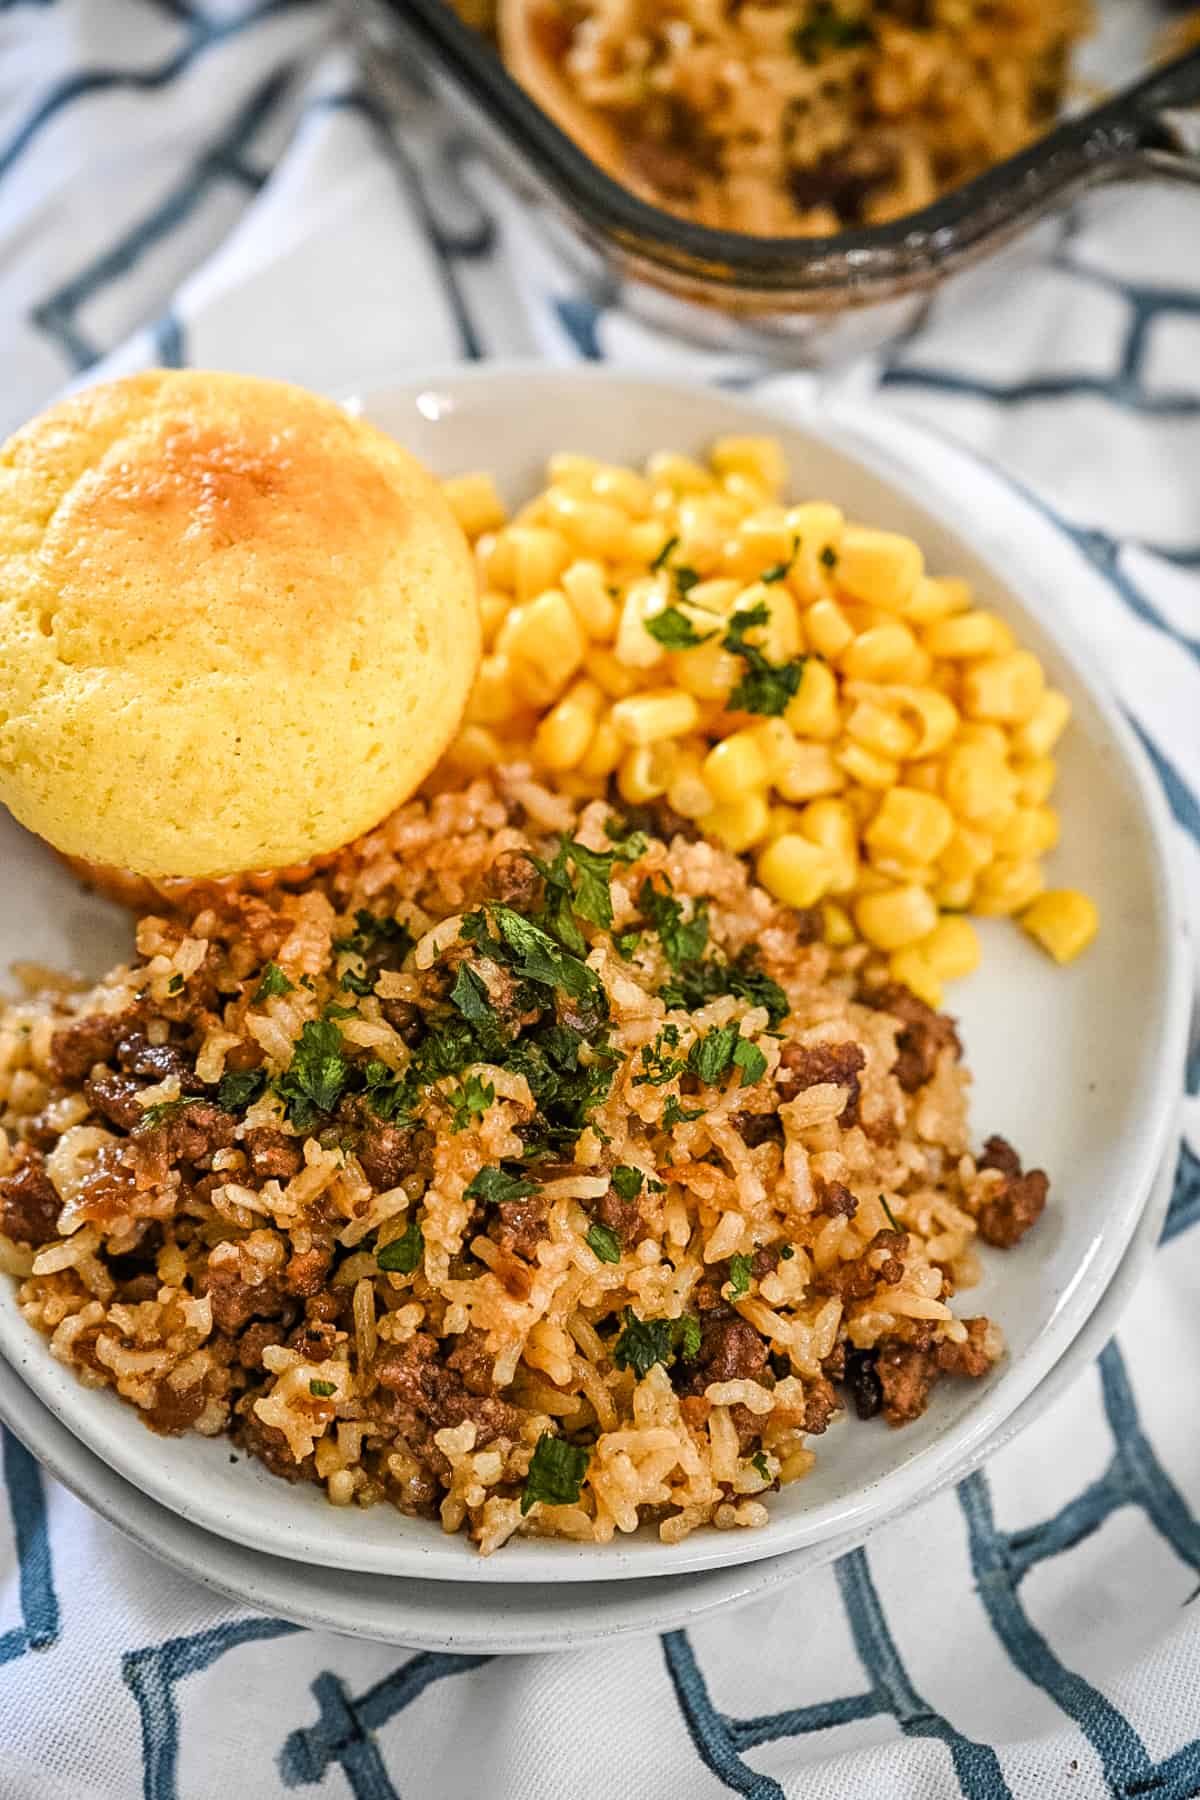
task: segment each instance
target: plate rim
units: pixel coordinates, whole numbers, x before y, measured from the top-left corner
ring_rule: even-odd
[[[1164,996],[1161,1034],[1155,1048],[1159,1080],[1139,1129],[1137,1197],[1109,1251],[1093,1255],[1073,1284],[1080,1289],[1044,1333],[1056,1346],[1048,1361],[1036,1338],[1007,1377],[999,1418],[993,1391],[924,1449],[845,1496],[752,1533],[700,1533],[672,1549],[669,1572],[645,1567],[654,1552],[625,1546],[570,1546],[525,1539],[499,1559],[483,1559],[431,1528],[430,1543],[397,1545],[397,1559],[410,1565],[396,1572],[423,1579],[497,1583],[572,1580],[572,1566],[603,1561],[593,1580],[623,1580],[765,1560],[890,1516],[907,1498],[927,1492],[956,1458],[982,1442],[1023,1402],[1067,1350],[1110,1280],[1134,1232],[1166,1143],[1187,1041],[1187,984],[1181,980],[1185,949],[1179,877],[1170,852],[1167,804],[1148,758],[1073,624],[1034,605],[1040,586],[1016,545],[1012,552],[1015,575],[997,567],[991,538],[960,524],[951,490],[917,461],[902,461],[892,440],[898,437],[979,472],[1066,549],[1093,580],[1112,586],[1111,579],[1019,484],[957,443],[907,419],[874,415],[860,402],[720,393],[715,403],[821,439],[939,522],[1017,595],[1086,690],[1133,780],[1154,853],[1152,873],[1163,918]],[[656,393],[696,402],[706,396],[706,384],[600,366],[563,368],[517,361],[419,370],[389,386],[360,390],[354,409],[374,412],[388,405],[415,408],[430,389],[522,388],[602,385],[633,390],[642,404]],[[160,1474],[147,1457],[154,1480],[128,1475],[138,1488],[204,1529],[269,1553],[256,1526],[226,1515],[218,1526],[210,1506],[178,1491],[179,1478]],[[45,1355],[45,1343],[7,1306],[0,1306],[0,1347],[24,1379],[22,1364]],[[289,1523],[289,1557],[329,1563],[319,1528]],[[86,1404],[63,1409],[64,1422],[88,1443]],[[14,1319],[33,1354],[10,1354],[16,1338]]]

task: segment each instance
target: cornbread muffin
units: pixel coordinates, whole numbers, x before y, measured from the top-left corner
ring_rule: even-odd
[[[396,443],[332,403],[287,385],[230,374],[157,370],[71,397],[26,425],[0,452],[0,801],[61,851],[154,876],[207,876],[290,865],[335,848],[372,826],[416,788],[454,734],[480,658],[475,578],[465,538],[430,475]]]

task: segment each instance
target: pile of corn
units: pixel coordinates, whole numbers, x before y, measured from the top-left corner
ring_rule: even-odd
[[[476,551],[486,649],[471,702],[448,763],[460,775],[526,756],[572,796],[601,795],[611,782],[630,805],[661,799],[734,852],[753,855],[761,883],[780,900],[802,908],[821,903],[830,942],[864,941],[887,956],[892,976],[936,1006],[943,981],[969,973],[979,960],[979,939],[965,914],[1011,914],[1059,962],[1074,958],[1096,934],[1097,909],[1081,892],[1047,890],[1040,859],[1058,840],[1053,749],[1070,716],[1067,697],[1047,686],[1041,665],[995,613],[975,608],[964,580],[925,574],[921,549],[906,537],[852,523],[830,502],[783,503],[787,466],[773,439],[728,437],[713,445],[709,468],[676,453],[651,456],[643,473],[567,453],[550,459],[546,489],[510,520],[488,475],[468,474],[444,483],[445,493]]]

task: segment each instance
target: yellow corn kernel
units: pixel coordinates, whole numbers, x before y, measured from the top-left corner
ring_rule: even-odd
[[[648,631],[645,624],[647,618],[664,609],[669,604],[664,584],[652,578],[644,578],[631,584],[622,603],[614,645],[614,653],[621,663],[632,669],[650,669],[661,661],[665,650]]]
[[[898,780],[899,770],[897,762],[893,759],[882,756],[860,744],[850,742],[844,744],[834,752],[835,760],[852,779],[864,787],[880,790],[894,786]]]
[[[968,610],[971,604],[971,593],[968,584],[959,578],[922,576],[917,582],[903,609],[904,618],[917,626],[926,625]]]
[[[788,467],[785,455],[777,440],[764,436],[730,436],[717,439],[711,448],[710,459],[714,470],[722,476],[735,472],[745,475],[768,492],[778,492],[788,480]]]
[[[506,655],[498,653],[483,656],[465,712],[467,722],[479,725],[494,725],[508,722],[520,709],[520,701],[514,685],[512,663]]]
[[[720,485],[723,495],[738,507],[741,517],[760,510],[774,499],[774,494],[748,475],[737,471],[731,471],[721,477]]]
[[[656,562],[674,534],[669,524],[660,518],[650,518],[631,524],[628,534],[628,553],[631,564],[644,568]]]
[[[578,765],[580,774],[589,777],[606,777],[617,769],[626,750],[626,746],[609,719],[602,719],[596,726],[587,748]]]
[[[893,684],[902,683],[919,688],[929,681],[933,668],[933,658],[925,648],[914,640],[914,646],[908,658],[898,666],[895,676],[890,678]]]
[[[980,916],[1007,915],[1021,911],[1041,893],[1044,887],[1044,876],[1039,864],[1030,860],[996,857],[976,878],[973,908]]]
[[[643,518],[649,510],[653,491],[649,483],[632,469],[619,466],[605,465],[596,469],[590,479],[589,490],[596,499],[618,506],[633,518]]]
[[[559,692],[579,667],[587,648],[586,637],[565,595],[560,590],[551,588],[543,591],[534,599],[512,611],[498,635],[497,643],[514,661],[523,663],[545,674]]]
[[[648,744],[685,735],[696,727],[699,720],[699,709],[694,696],[677,689],[655,689],[632,695],[614,704],[611,715],[614,726],[626,742],[633,745]]]
[[[514,580],[514,556],[506,529],[496,533],[484,533],[473,546],[478,579],[481,591],[490,588],[498,589],[511,593]]]
[[[858,873],[858,823],[855,813],[843,799],[819,798],[806,805],[801,814],[799,827],[804,836],[822,847],[830,859],[832,870],[829,891],[836,894],[848,893],[854,888]]]
[[[474,776],[488,772],[505,760],[504,750],[497,736],[483,725],[464,724],[445,754],[445,760],[448,765],[467,776]]]
[[[827,899],[822,906],[823,934],[826,942],[836,948],[846,947],[855,942],[857,934],[850,916],[843,907]]]
[[[686,499],[680,503],[677,521],[678,542],[670,557],[670,567],[685,568],[705,576],[716,572],[721,565],[730,522],[723,509],[706,500]]]
[[[494,642],[495,637],[509,610],[510,602],[507,596],[494,592],[485,592],[480,596],[479,609],[484,648],[490,648]]]
[[[782,717],[762,718],[757,724],[744,728],[760,750],[767,772],[767,781],[774,781],[778,773],[788,767],[799,747],[798,741]]]
[[[714,798],[703,779],[702,770],[704,746],[689,745],[680,746],[671,780],[666,792],[667,801],[674,811],[687,818],[700,819],[713,809]]]
[[[724,702],[741,676],[743,669],[741,661],[721,646],[719,637],[713,636],[709,641],[687,650],[675,652],[670,659],[670,670],[678,685],[698,699]]]
[[[936,975],[943,980],[959,979],[973,972],[980,962],[981,948],[978,935],[968,919],[955,916],[943,916],[932,931],[918,946]]]
[[[772,840],[777,837],[798,831],[801,827],[802,815],[801,809],[795,806],[782,804],[770,805],[769,812],[768,839]]]
[[[949,880],[970,880],[994,858],[994,842],[987,834],[958,823],[938,859],[940,872]]]
[[[972,611],[934,622],[922,631],[923,644],[934,657],[956,660],[997,655],[1011,646],[1011,633],[995,615],[984,611]]]
[[[858,869],[851,897],[856,899],[865,895],[892,892],[897,885],[903,885],[880,871],[870,864],[862,862]]]
[[[959,717],[956,707],[945,695],[932,687],[913,683],[882,685],[859,682],[846,682],[846,696],[853,700],[871,701],[899,715],[910,730],[911,743],[905,754],[912,759],[932,758],[950,742],[959,726]]]
[[[546,769],[558,771],[572,770],[579,765],[592,740],[596,722],[604,697],[600,688],[592,681],[584,679],[575,682],[563,697],[541,720],[534,734],[533,745],[535,759]]]
[[[750,730],[736,731],[715,744],[704,760],[703,780],[720,805],[735,805],[747,792],[765,787],[769,778],[769,769],[761,748]]]
[[[570,546],[559,532],[540,527],[514,524],[506,529],[504,534],[511,548],[513,563],[513,586],[519,603],[531,600],[553,586],[571,557]]]
[[[758,878],[767,891],[787,905],[799,908],[811,906],[828,890],[833,871],[827,852],[807,837],[796,833],[786,833],[774,839],[760,854],[757,861]]]
[[[1004,762],[986,746],[955,743],[946,754],[943,778],[943,793],[952,810],[963,820],[980,821],[1007,805],[1011,806],[1015,782]]]
[[[765,624],[754,628],[748,637],[772,663],[778,664],[790,661],[799,653],[801,646],[800,618],[794,597],[784,583],[755,583],[745,588],[738,596],[732,616],[765,605],[768,616]]]
[[[896,786],[886,791],[878,810],[864,834],[865,841],[875,861],[887,857],[918,865],[931,863],[938,858],[954,831],[954,818],[944,801],[934,795],[903,786]]]
[[[765,795],[760,792],[751,792],[734,801],[718,806],[700,821],[706,833],[717,838],[733,853],[740,854],[766,838],[770,824],[770,810]]]
[[[880,852],[872,853],[869,864],[863,865],[893,884],[900,885],[914,884],[932,890],[937,878],[937,872],[932,865],[915,863],[906,858],[889,856]],[[859,885],[861,890],[862,872],[860,868]]]
[[[690,590],[687,597],[688,606],[695,615],[694,622],[700,630],[705,624],[707,615],[717,615],[717,618],[707,619],[707,629],[712,630],[719,628],[720,619],[728,616],[732,611],[739,595],[743,589],[744,583],[732,577],[716,576],[701,581]]]
[[[785,513],[785,522],[789,531],[799,542],[788,580],[797,591],[807,597],[815,598],[831,591],[836,578],[837,559],[845,524],[841,510],[830,502],[814,501],[792,507]]]
[[[997,724],[964,719],[959,726],[956,737],[956,743],[981,746],[1000,759],[1006,759],[1008,751],[1008,738],[1002,727]]]
[[[969,876],[952,879],[944,879],[935,884],[932,890],[936,904],[943,913],[962,913],[970,910],[974,894],[974,878]]]
[[[630,804],[640,804],[664,795],[673,775],[677,757],[676,747],[667,740],[630,747],[622,758],[617,771],[617,785],[622,798]]]
[[[613,700],[621,699],[637,690],[639,679],[638,673],[619,662],[611,650],[594,646],[586,655],[584,661],[584,670],[602,689]]]
[[[602,466],[596,459],[580,453],[563,451],[552,453],[547,459],[545,470],[547,485],[566,486],[578,491],[587,491],[595,474]]]
[[[1034,758],[1046,756],[1054,747],[1070,719],[1071,709],[1069,699],[1058,690],[1046,689],[1041,695],[1032,711],[1012,734],[1013,750],[1019,756]]]
[[[854,633],[843,611],[836,601],[830,598],[824,598],[811,605],[804,614],[805,633],[810,647],[829,662],[841,655],[854,640]]]
[[[1018,724],[1030,718],[1044,691],[1044,674],[1038,659],[1029,651],[1014,651],[1004,655],[973,663],[963,676],[962,697],[964,711],[972,718]]]
[[[808,657],[805,661],[798,690],[788,703],[783,716],[788,726],[801,738],[826,741],[837,736],[841,728],[836,678],[826,662],[817,657]]]
[[[1035,858],[1053,848],[1058,841],[1059,825],[1057,814],[1048,808],[1029,808],[1017,807],[1001,830],[996,832],[993,839],[997,855],[1019,859]]]
[[[850,643],[841,655],[841,665],[848,679],[872,682],[885,682],[902,677],[906,672],[917,643],[904,623],[894,622],[874,626],[863,632]]]
[[[896,711],[873,700],[864,699],[858,701],[847,718],[845,728],[847,735],[873,753],[895,760],[903,760],[912,755],[916,742],[916,736],[913,730]]]
[[[619,615],[617,601],[610,592],[603,566],[596,560],[578,560],[562,572],[561,585],[576,616],[590,640],[604,642],[610,641],[614,635]]]
[[[645,468],[646,475],[655,487],[668,489],[675,494],[696,494],[709,492],[717,486],[713,475],[691,458],[672,452],[656,452],[648,458]]]
[[[472,541],[486,532],[499,530],[506,522],[507,512],[497,492],[491,476],[485,473],[471,473],[442,481],[442,492],[463,531]]]
[[[931,794],[939,794],[941,785],[941,764],[935,757],[923,761],[907,763],[902,772],[903,785]]]
[[[854,908],[854,917],[861,933],[868,943],[884,951],[898,950],[927,936],[937,923],[937,908],[928,890],[916,884],[911,883],[881,892],[867,894],[858,899]]]
[[[1057,769],[1054,760],[1049,755],[1013,761],[1013,773],[1016,785],[1016,797],[1023,805],[1039,807],[1048,799],[1053,790],[1057,776]]]
[[[827,746],[819,744],[806,744],[794,739],[795,747],[785,764],[780,762],[773,779],[778,792],[786,801],[802,801],[839,792],[846,786],[846,775]]]
[[[1092,942],[1099,928],[1098,910],[1090,898],[1077,890],[1059,889],[1045,891],[1021,914],[1020,924],[1039,945],[1059,963],[1070,962]]]
[[[724,566],[732,574],[738,574],[747,579],[760,576],[764,570],[784,568],[790,570],[796,546],[796,535],[788,529],[784,514],[777,508],[752,514],[739,525],[735,534],[726,543],[723,555]]]
[[[892,611],[898,611],[908,602],[925,567],[921,549],[910,539],[899,534],[865,527],[849,526],[844,530],[838,554],[837,577],[840,586],[857,598]]]
[[[942,981],[925,954],[922,942],[894,951],[888,959],[888,969],[891,979],[907,988],[928,1006],[938,1010],[942,1002]]]

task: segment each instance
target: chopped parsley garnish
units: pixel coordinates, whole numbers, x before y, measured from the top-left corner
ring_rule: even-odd
[[[881,1194],[878,1196],[880,1205],[883,1209],[891,1227],[895,1231],[900,1231],[901,1229],[884,1196]]]
[[[740,1300],[749,1293],[752,1274],[752,1258],[742,1253],[736,1253],[729,1258],[730,1276],[728,1286],[728,1298],[732,1301]]]
[[[587,1448],[575,1445],[547,1431],[539,1439],[530,1462],[520,1504],[521,1515],[527,1514],[534,1504],[566,1505],[578,1502],[590,1455]]]
[[[615,1264],[619,1262],[621,1254],[620,1240],[616,1232],[604,1224],[594,1223],[586,1233],[586,1242],[600,1261],[609,1264]]]
[[[677,1352],[684,1361],[693,1361],[699,1351],[701,1334],[698,1320],[690,1314],[676,1319],[640,1320],[629,1306],[623,1312],[623,1328],[611,1352],[613,1364],[620,1369],[631,1368],[640,1381],[655,1363],[670,1364]]]
[[[614,816],[610,816],[606,822],[605,831],[610,842],[622,861],[632,862],[644,855],[648,847],[648,840],[645,832]]]
[[[486,1167],[481,1169],[464,1190],[464,1197],[494,1204],[516,1201],[530,1195],[536,1191],[536,1184],[522,1175],[513,1175],[498,1167]]]
[[[493,1011],[487,989],[481,978],[466,962],[461,962],[457,969],[454,983],[449,996],[451,1001],[467,1020],[475,1024],[491,1024]]]
[[[451,1091],[448,1097],[452,1108],[451,1131],[457,1133],[466,1129],[478,1119],[482,1119],[495,1097],[495,1089],[491,1083],[485,1083],[475,1073],[468,1073],[459,1087]]]
[[[376,1252],[376,1262],[379,1269],[391,1273],[412,1274],[421,1263],[424,1253],[424,1241],[422,1229],[418,1219],[412,1218],[404,1233]]]
[[[797,535],[793,540],[791,554],[787,560],[777,563],[762,571],[758,579],[765,584],[773,584],[783,581],[791,571],[800,547],[800,539]]]
[[[656,573],[666,568],[669,558],[677,547],[680,541],[678,535],[674,535],[667,540],[649,565],[651,572]]]
[[[645,1178],[641,1170],[625,1165],[619,1165],[612,1170],[611,1177],[612,1185],[618,1196],[626,1202],[634,1200],[643,1189]]]
[[[553,862],[549,863],[531,855],[530,860],[544,879],[546,890],[544,920],[558,940],[577,956],[586,955],[587,945],[577,921],[582,918],[607,930],[613,921],[610,885],[613,863],[618,860],[629,860],[619,848],[604,852],[594,850],[563,836]]]
[[[676,588],[681,598],[686,596],[693,588],[699,584],[701,577],[696,569],[682,565],[675,565],[673,572]]]
[[[875,43],[875,32],[867,20],[840,13],[830,0],[815,0],[810,17],[793,31],[791,41],[793,51],[811,66],[819,62],[827,52],[863,47]]]
[[[670,570],[677,590],[682,598],[702,579],[697,570],[686,565],[675,565]],[[679,546],[680,538],[676,535],[669,538],[649,565],[652,574],[667,571],[671,556]],[[650,621],[645,621],[648,630],[654,635]],[[682,645],[671,645],[672,648],[686,647]]]
[[[662,1123],[665,1129],[672,1129],[676,1124],[693,1122],[703,1116],[702,1109],[684,1109],[676,1095],[672,1094],[667,1097],[662,1116]]]
[[[733,1052],[733,1064],[741,1070],[741,1087],[749,1086],[761,1079],[767,1068],[767,1059],[761,1049],[750,1040],[739,1037]]]
[[[335,1384],[327,1381],[314,1379],[309,1382],[310,1395],[320,1398],[329,1398],[335,1394]]]
[[[633,1077],[633,1085],[662,1085],[684,1072],[688,1064],[684,1059],[668,1054],[679,1045],[679,1028],[669,1022],[662,1027],[653,1043],[643,1046],[640,1054],[639,1073]]]
[[[660,644],[669,650],[680,650],[692,648],[707,642],[714,633],[698,633],[691,620],[676,606],[670,605],[659,612],[644,619],[645,630]]]
[[[780,1252],[780,1261],[789,1261],[793,1259],[795,1255],[795,1249],[793,1245],[788,1244],[783,1246]]]
[[[638,906],[657,932],[672,969],[677,970],[701,956],[708,941],[708,902],[703,899],[694,900],[691,918],[685,921],[682,907],[670,891],[664,891],[648,879],[643,884],[638,897]]]
[[[733,1022],[723,1027],[714,1028],[693,1042],[688,1053],[688,1068],[706,1085],[715,1085],[732,1064],[739,1033],[738,1023]]]
[[[265,1090],[267,1078],[262,1068],[242,1071],[231,1071],[222,1076],[217,1089],[217,1104],[229,1112],[240,1112],[255,1102]]]
[[[375,989],[375,977],[363,973],[349,965],[343,972],[340,978],[340,985],[344,990],[361,998],[373,993]]]
[[[370,1059],[362,1070],[367,1105],[376,1116],[386,1122],[403,1126],[410,1123],[409,1113],[416,1096],[414,1090],[385,1063],[378,1059]]]
[[[301,1130],[309,1129],[318,1114],[333,1112],[344,1093],[351,1077],[351,1064],[343,1053],[343,1041],[337,1025],[331,1020],[308,1020],[294,1048],[292,1061],[287,1071],[275,1081],[274,1090],[284,1104],[286,1118]]]
[[[327,1002],[323,1009],[323,1016],[330,1019],[339,1020],[358,1016],[357,1007],[341,1005],[335,1002]]]
[[[183,975],[177,972],[172,974],[168,982],[166,991],[169,996],[176,996],[183,992],[185,984]]]
[[[668,1006],[689,1011],[697,1010],[713,998],[726,994],[745,999],[752,1005],[766,1007],[771,1027],[777,1026],[788,1012],[788,999],[780,986],[758,970],[755,964],[755,951],[751,948],[730,963],[714,958],[703,961],[696,960],[677,967],[675,978],[659,991]]]
[[[726,648],[743,659],[746,671],[729,697],[728,708],[732,711],[743,711],[766,716],[781,716],[798,690],[803,672],[805,658],[801,656],[782,664],[773,664],[759,648],[746,642],[746,632],[768,623],[769,611],[764,601],[732,616],[723,643]]]
[[[764,1481],[770,1481],[771,1477],[764,1453],[760,1451],[751,1459],[751,1465]]]
[[[563,949],[546,931],[508,906],[498,905],[492,909],[510,963],[521,978],[552,988],[559,988],[577,999],[602,993],[598,977],[576,956]]]
[[[818,560],[830,572],[838,565],[838,555],[831,545],[827,544],[821,550]]]
[[[641,935],[639,931],[635,929],[613,935],[613,944],[622,960],[629,961],[637,950]]]
[[[282,996],[294,990],[294,984],[275,961],[269,961],[264,968],[259,985],[253,996],[253,1001],[258,1002],[268,998]]]
[[[393,918],[374,914],[366,909],[358,909],[355,914],[355,929],[349,936],[333,941],[333,949],[339,952],[348,951],[365,956],[372,952],[386,952],[388,960],[401,962],[415,941],[409,928]]]

